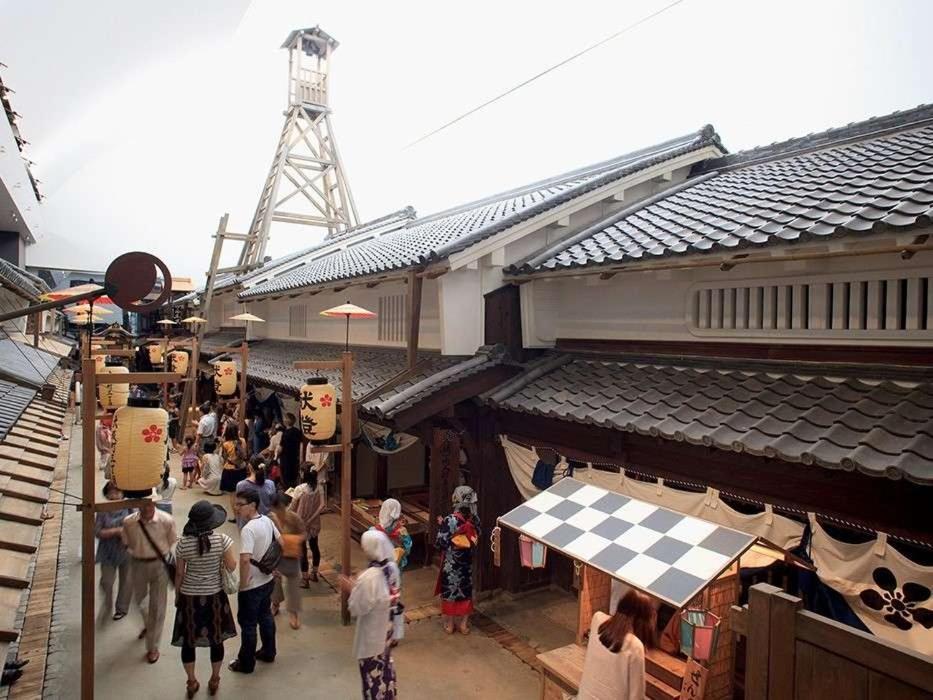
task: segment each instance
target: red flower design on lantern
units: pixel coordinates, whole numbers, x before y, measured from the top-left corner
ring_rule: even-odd
[[[333,396],[325,394],[320,397],[320,403],[322,407],[328,407],[332,404],[333,400]]]
[[[142,432],[145,442],[149,443],[152,442],[156,442],[160,440],[163,432],[163,429],[154,424],[148,427],[143,429]]]
[[[232,367],[228,367],[224,368],[223,372],[225,375],[229,375],[233,374],[234,370]]]

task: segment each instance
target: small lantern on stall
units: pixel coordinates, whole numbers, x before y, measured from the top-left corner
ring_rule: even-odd
[[[546,562],[547,547],[543,544],[532,539],[524,535],[519,535],[521,566],[528,568],[545,568]]]
[[[183,375],[187,375],[189,364],[189,357],[188,353],[182,350],[174,350],[168,354],[169,364],[169,368],[171,372]]]
[[[154,365],[158,365],[163,362],[162,347],[161,345],[156,343],[157,344],[150,344],[148,347],[148,351],[150,363]]]
[[[117,409],[113,417],[113,448],[111,464],[114,482],[122,491],[138,491],[150,489],[160,482],[166,457],[166,440],[169,414],[159,406],[159,399],[129,398],[127,405]]]
[[[312,377],[307,379],[305,384],[300,388],[299,399],[300,425],[303,435],[308,439],[314,441],[322,441],[330,438],[336,433],[336,391],[325,377]]]
[[[231,360],[220,360],[215,363],[214,370],[214,384],[216,393],[221,396],[230,396],[234,394],[236,390],[237,380],[237,371],[235,362]]]
[[[102,376],[98,381],[98,399],[102,408],[106,410],[116,409],[127,405],[129,390],[129,383],[107,383],[105,376]],[[112,361],[97,371],[100,375],[115,374],[125,374],[129,372],[128,368],[118,362]]]
[[[681,652],[697,661],[707,661],[714,655],[718,641],[720,618],[710,611],[699,609],[686,609],[681,614],[680,628],[681,644]]]

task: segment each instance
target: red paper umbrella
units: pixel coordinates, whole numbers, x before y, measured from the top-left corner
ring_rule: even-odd
[[[346,317],[346,349],[348,352],[349,346],[349,321],[351,318],[358,319],[373,319],[377,317],[375,313],[353,304],[348,301],[345,304],[322,311],[320,315],[327,317],[337,318]]]
[[[51,291],[43,295],[43,300],[50,301],[58,301],[87,293],[98,289],[102,292],[100,297],[94,297],[94,303],[99,304],[113,304],[112,299],[104,293],[104,287],[94,284],[85,284],[77,286],[58,290]]]

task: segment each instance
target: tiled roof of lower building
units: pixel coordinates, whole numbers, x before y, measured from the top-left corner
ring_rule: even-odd
[[[521,274],[639,262],[670,256],[730,251],[783,243],[868,234],[928,225],[933,217],[933,106],[922,107],[775,145],[710,160],[697,167],[691,180],[636,204],[552,246],[507,271]]]
[[[36,390],[18,385],[8,381],[0,380],[0,442],[4,439],[9,431],[19,418],[25,409],[37,394]]]
[[[487,402],[504,409],[761,456],[834,469],[857,470],[866,474],[933,485],[933,382],[926,380],[903,382],[873,380],[868,367],[863,378],[802,375],[800,365],[751,370],[711,362],[706,366],[683,367],[672,364],[645,364],[554,353],[539,361],[518,377],[486,395]]]
[[[699,131],[610,160],[410,222],[402,228],[332,253],[279,277],[246,289],[239,294],[242,299],[398,270],[445,258],[509,228],[610,183],[682,155],[712,146],[724,151],[718,135],[710,125]]]
[[[59,356],[43,350],[34,348],[29,344],[12,339],[8,336],[0,337],[0,377],[22,384],[38,388],[44,384],[55,369],[59,361]]]
[[[47,284],[42,280],[31,273],[5,260],[0,257],[0,286],[5,286],[10,288],[19,295],[34,301],[38,300],[41,294],[49,291]]]
[[[311,361],[332,361],[340,358],[344,345],[268,340],[251,342],[248,360],[247,374],[249,379],[290,394],[296,394],[308,376],[325,375],[340,394],[341,388],[341,376],[339,371],[318,372],[293,369],[293,363],[300,360]],[[357,400],[378,388],[406,369],[407,365],[406,349],[378,348],[358,346],[350,346],[354,357],[353,380],[353,397]],[[457,356],[443,356],[436,352],[422,351],[418,355],[419,364],[417,374],[377,398],[381,401],[418,383],[447,368],[458,364],[467,358]],[[230,357],[240,366],[239,355],[234,353]]]
[[[220,330],[205,334],[202,340],[200,351],[206,355],[211,355],[219,353],[225,348],[240,344],[245,338],[245,329],[239,328],[221,328]]]

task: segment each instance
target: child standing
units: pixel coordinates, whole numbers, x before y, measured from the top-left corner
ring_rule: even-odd
[[[166,461],[164,468],[161,481],[155,488],[156,508],[170,514],[173,512],[173,506],[172,499],[177,486],[177,480],[170,476],[169,465]]]
[[[99,468],[104,471],[106,480],[110,481],[110,463],[112,455],[112,441],[111,418],[107,417],[101,419],[98,425],[95,436],[95,441],[99,459]]]
[[[181,466],[183,475],[183,479],[181,489],[185,490],[190,487],[193,487],[197,480],[200,476],[199,472],[200,463],[198,455],[194,445],[194,439],[191,437],[185,437],[185,449],[181,457]]]

